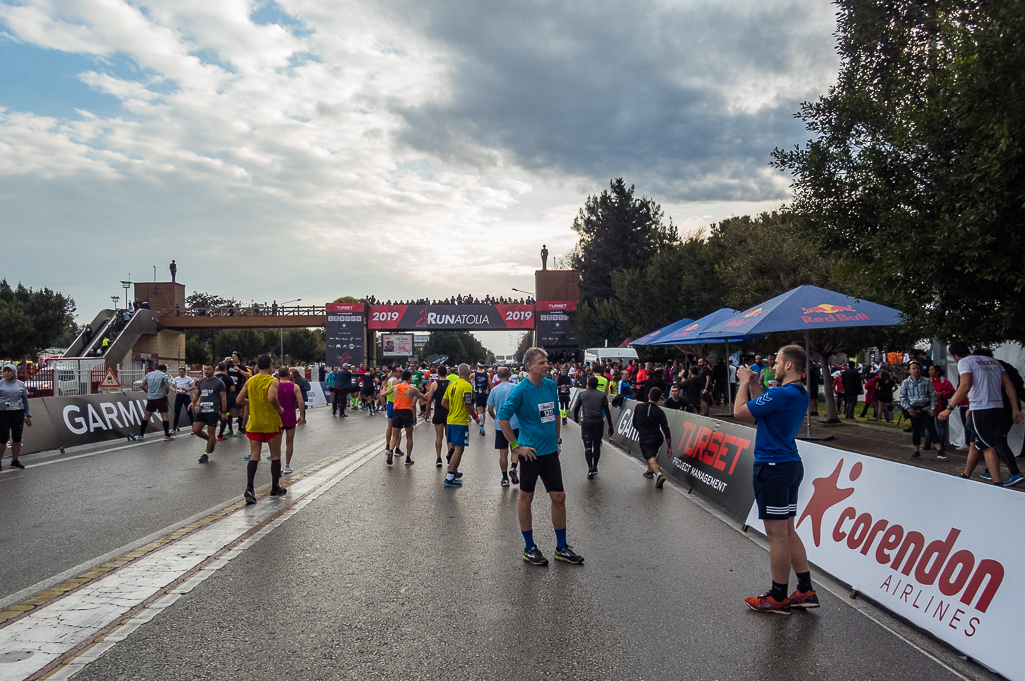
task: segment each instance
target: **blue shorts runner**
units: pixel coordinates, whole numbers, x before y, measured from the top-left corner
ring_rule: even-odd
[[[389,420],[393,417],[394,407],[394,402],[386,402],[386,416]]]
[[[799,461],[783,461],[785,462],[765,463],[755,462],[753,470],[753,486],[759,512],[759,520],[785,520],[797,515],[798,491],[804,474],[803,463]]]
[[[447,440],[452,446],[459,447],[465,447],[469,445],[469,425],[459,425],[447,424]]]

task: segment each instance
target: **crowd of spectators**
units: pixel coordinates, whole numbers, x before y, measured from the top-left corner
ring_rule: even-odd
[[[461,294],[443,299],[430,299],[426,298],[394,301],[390,300],[380,301],[373,296],[366,296],[365,300],[372,305],[489,305],[512,304],[532,304],[536,301],[530,296],[519,298],[495,297],[488,295],[483,298],[478,298],[472,295],[465,296]]]

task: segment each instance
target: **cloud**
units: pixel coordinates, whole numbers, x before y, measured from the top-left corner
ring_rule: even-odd
[[[85,317],[120,289],[116,282],[128,274],[146,280],[174,257],[189,288],[261,300],[300,297],[313,302],[374,292],[379,298],[441,297],[461,293],[508,295],[511,287],[530,289],[541,243],[547,243],[553,257],[569,251],[576,239],[569,226],[585,196],[619,175],[695,221],[742,201],[774,201],[785,195],[785,180],[766,167],[768,151],[801,136],[791,117],[798,100],[823,87],[836,71],[823,3],[653,3],[630,7],[604,2],[413,3],[310,0],[161,0],[143,4],[111,0],[0,0],[0,38],[8,51],[20,48],[66,57],[41,59],[28,88],[62,105],[40,113],[0,92],[0,228],[12,249],[45,253],[43,269],[31,258],[13,264],[5,276],[70,292]],[[103,95],[103,107],[53,86],[45,68]],[[692,211],[684,201],[708,201]]]

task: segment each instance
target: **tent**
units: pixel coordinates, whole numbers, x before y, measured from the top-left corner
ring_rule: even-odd
[[[687,318],[680,320],[655,331],[651,332],[640,338],[630,342],[629,345],[634,346],[645,346],[655,344],[655,340],[659,339],[663,336],[678,330],[683,327],[693,324],[694,320]]]

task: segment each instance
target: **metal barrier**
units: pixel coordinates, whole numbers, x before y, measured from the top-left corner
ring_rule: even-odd
[[[163,311],[162,314],[173,316],[195,317],[200,316],[218,317],[231,316],[242,316],[246,317],[257,316],[263,317],[282,316],[297,316],[326,315],[326,306],[283,306],[276,309],[270,306],[257,304],[257,305],[210,307],[193,307],[172,311]]]

